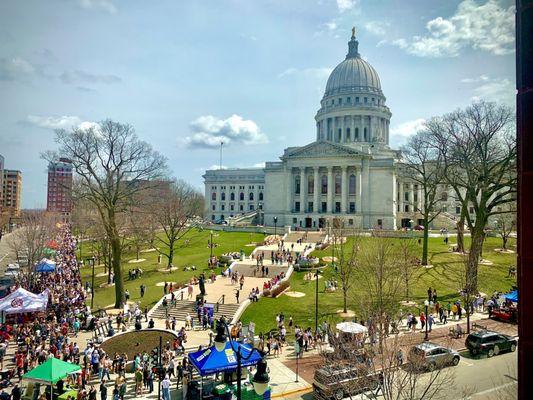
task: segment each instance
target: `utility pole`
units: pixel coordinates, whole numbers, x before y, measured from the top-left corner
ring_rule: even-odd
[[[224,143],[222,141],[220,144],[220,151],[219,166],[220,171],[222,168],[222,148]]]

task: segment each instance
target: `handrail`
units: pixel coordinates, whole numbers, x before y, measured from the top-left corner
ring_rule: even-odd
[[[219,298],[215,304],[215,308],[216,308],[215,312],[218,312],[219,310],[219,305],[221,304],[225,304],[225,294],[222,294],[220,298]]]

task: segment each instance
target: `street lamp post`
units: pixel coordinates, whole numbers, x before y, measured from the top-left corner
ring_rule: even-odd
[[[213,255],[213,232],[211,229],[210,234],[210,246],[209,244],[210,250],[210,260],[212,259]]]
[[[318,285],[319,269],[317,268],[315,275],[315,335],[317,334],[318,330]]]
[[[429,306],[433,306],[433,302],[426,299],[425,301],[424,299],[425,311],[425,334],[424,341],[428,341],[429,340],[428,333],[428,324],[429,320],[428,315],[428,308]]]
[[[261,360],[257,365],[257,369],[252,382],[256,393],[260,396],[264,394],[268,387],[269,377],[267,371],[267,364],[264,358],[264,353],[253,347],[252,347],[248,356],[244,356],[241,351],[241,345],[234,349],[233,340],[229,341],[232,350],[236,354],[237,364],[237,400],[241,400],[242,398],[241,388],[242,370],[242,360],[246,360],[250,359],[254,351],[258,352],[262,356]],[[222,320],[218,320],[217,325],[217,333],[214,342],[216,350],[220,352],[225,349],[227,338],[230,334],[228,325]]]
[[[275,231],[274,232],[274,236],[277,236],[277,223],[278,217],[274,217],[273,219]]]

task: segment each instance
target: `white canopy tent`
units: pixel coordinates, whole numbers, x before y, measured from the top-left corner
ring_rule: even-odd
[[[355,334],[366,333],[368,332],[368,329],[364,326],[360,324],[353,322],[341,322],[336,325],[337,330],[341,331],[345,333]]]
[[[34,294],[22,288],[19,288],[1,300],[0,298],[0,311],[3,315],[45,311],[47,307],[49,290],[48,289],[40,294]]]

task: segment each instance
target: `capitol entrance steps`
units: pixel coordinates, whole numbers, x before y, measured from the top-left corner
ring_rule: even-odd
[[[291,232],[285,237],[285,242],[295,242],[302,238],[303,242],[312,243],[318,243],[324,241],[326,234],[325,232]]]
[[[185,321],[187,314],[190,314],[193,319],[197,322],[196,306],[194,301],[183,300],[181,301],[177,301],[175,306],[168,305],[168,316],[171,318],[175,317],[179,321]],[[240,305],[235,303],[231,304],[220,304],[219,302],[218,307],[215,305],[214,319],[218,319],[223,315],[231,321]],[[162,319],[166,319],[167,315],[167,312],[161,303],[152,313],[150,317]]]

